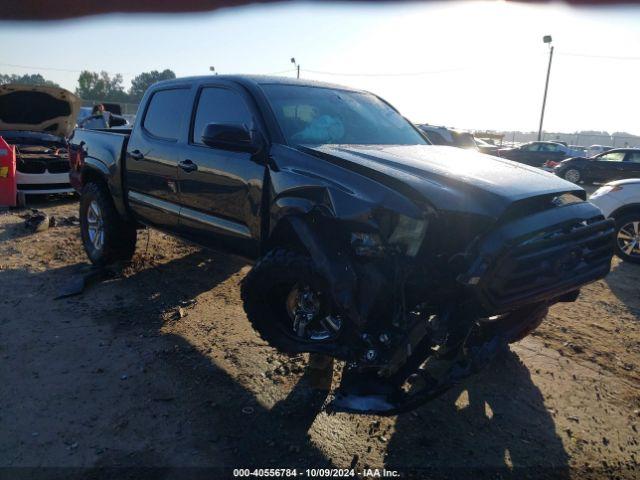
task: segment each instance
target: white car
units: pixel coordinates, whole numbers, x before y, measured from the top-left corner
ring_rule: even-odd
[[[66,140],[73,130],[80,106],[80,99],[70,92],[58,87],[9,84],[0,86],[0,135],[10,144],[16,146],[16,179],[19,203],[24,203],[26,195],[73,192],[69,179],[69,165]]]
[[[586,149],[586,157],[589,158],[593,157],[597,155],[613,149],[614,147],[609,146],[597,145],[592,145]]]
[[[621,180],[610,182],[601,187],[590,196],[589,201],[599,207],[605,216],[616,220],[616,238],[615,251],[617,256],[626,261],[640,264],[640,178]]]

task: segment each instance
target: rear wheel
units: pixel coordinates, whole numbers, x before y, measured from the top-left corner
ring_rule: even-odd
[[[623,216],[616,220],[616,235],[615,252],[617,256],[625,261],[636,263],[640,263],[640,211]]]
[[[243,281],[241,294],[247,316],[253,327],[265,341],[282,352],[292,354],[306,352],[325,353],[330,354],[336,348],[338,339],[343,331],[343,319],[334,312],[333,305],[327,284],[314,270],[311,259],[307,255],[279,248],[269,252],[259,260]]]
[[[564,179],[573,183],[577,183],[582,180],[582,175],[579,169],[571,168],[564,172]]]
[[[89,258],[93,264],[101,266],[107,265],[120,261],[129,261],[135,251],[137,233],[135,226],[122,220],[118,214],[106,186],[102,183],[91,182],[84,186],[80,202],[80,219],[81,235],[83,246]]]

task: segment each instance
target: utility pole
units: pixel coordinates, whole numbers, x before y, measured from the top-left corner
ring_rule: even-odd
[[[300,76],[300,65],[296,63],[296,61],[294,57],[291,58],[291,63],[295,65],[297,70],[297,77],[299,80]]]
[[[538,141],[540,141],[542,136],[542,132],[544,116],[546,104],[547,94],[550,74],[552,62],[554,48],[551,44],[553,38],[549,35],[543,36],[543,42],[549,44],[550,47],[549,52],[549,60],[546,78],[543,100],[538,134]]]

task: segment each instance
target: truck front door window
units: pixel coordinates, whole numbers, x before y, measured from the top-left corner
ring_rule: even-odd
[[[198,102],[193,128],[191,134],[191,141],[196,144],[202,144],[201,137],[205,126],[210,123],[230,123],[243,124],[249,127],[253,121],[249,110],[240,95],[234,91],[226,88],[210,87],[202,89]]]

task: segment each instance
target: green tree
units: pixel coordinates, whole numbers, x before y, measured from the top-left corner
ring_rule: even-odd
[[[5,84],[14,83],[18,84],[39,85],[43,85],[59,87],[59,85],[53,81],[47,80],[40,74],[25,74],[21,75],[13,74],[0,74],[0,84]]]
[[[134,78],[131,83],[131,87],[129,91],[129,97],[132,102],[139,102],[147,88],[153,84],[162,80],[175,79],[176,77],[175,73],[170,69],[166,69],[161,72],[155,70],[141,73]]]
[[[83,99],[101,101],[125,102],[129,99],[122,85],[123,79],[121,74],[115,74],[112,78],[106,71],[101,71],[100,73],[87,71],[82,71],[78,79],[78,86],[75,93]]]

